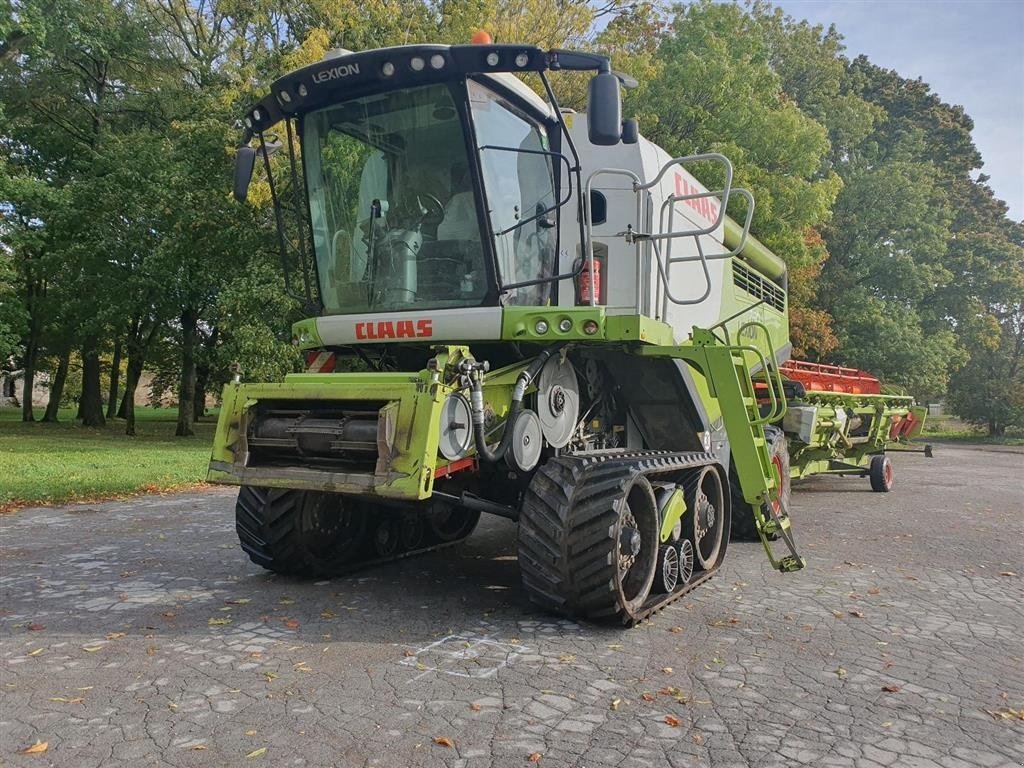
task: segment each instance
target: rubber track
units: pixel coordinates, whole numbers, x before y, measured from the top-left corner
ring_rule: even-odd
[[[690,582],[667,594],[652,594],[639,608],[630,609],[617,600],[608,575],[610,531],[618,517],[617,501],[625,498],[638,476],[654,479],[684,480],[695,470],[712,465],[719,468],[724,492],[727,485],[724,470],[714,455],[700,452],[621,451],[565,456],[549,461],[537,472],[526,495],[519,522],[519,561],[524,586],[534,602],[547,609],[565,615],[577,615],[592,619],[614,620],[632,626],[668,606],[712,577],[719,567],[695,573]],[[728,541],[727,534],[723,539],[722,563]]]
[[[368,533],[363,533],[365,558],[348,563],[337,563],[327,572],[317,569],[297,544],[296,503],[300,497],[300,491],[242,486],[236,504],[236,529],[241,547],[255,564],[279,574],[334,578],[406,558],[444,549],[459,544],[473,533],[472,527],[465,535],[450,541],[438,541],[425,518],[423,536],[427,544],[417,548],[398,552],[387,557],[373,557],[372,545],[367,541]],[[372,533],[373,514],[368,527]],[[389,510],[380,514],[396,514]]]

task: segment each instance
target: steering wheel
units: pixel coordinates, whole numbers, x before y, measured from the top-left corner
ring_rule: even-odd
[[[421,209],[425,209],[425,213],[422,214],[422,223],[438,224],[443,220],[445,212],[445,207],[436,196],[425,192],[416,192],[415,197]]]

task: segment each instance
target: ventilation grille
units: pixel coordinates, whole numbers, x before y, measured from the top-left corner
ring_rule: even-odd
[[[785,311],[785,293],[780,287],[748,268],[737,259],[733,259],[732,264],[734,285],[757,299],[762,300],[767,304],[780,312]]]

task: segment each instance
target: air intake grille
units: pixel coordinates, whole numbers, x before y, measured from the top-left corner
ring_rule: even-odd
[[[763,299],[765,303],[782,313],[785,308],[785,293],[781,288],[745,266],[738,259],[733,259],[732,264],[734,285],[738,287],[750,295],[758,299]]]

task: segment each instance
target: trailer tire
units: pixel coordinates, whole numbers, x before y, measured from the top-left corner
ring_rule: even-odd
[[[241,486],[236,504],[236,530],[242,548],[255,564],[279,574],[331,577],[346,570],[350,566],[353,556],[361,553],[365,545],[366,513],[361,506],[350,507],[352,501],[340,495],[309,491]]]
[[[730,468],[729,477],[733,511],[732,520],[731,539],[739,541],[759,541],[752,505],[745,501],[734,464]],[[784,509],[790,510],[791,485],[788,441],[783,430],[775,426],[765,426],[764,432],[772,462],[780,476],[781,484],[780,498]]]
[[[872,457],[869,470],[870,483],[873,491],[878,492],[886,493],[891,491],[894,483],[894,475],[891,461],[888,456],[882,455],[877,455]]]

